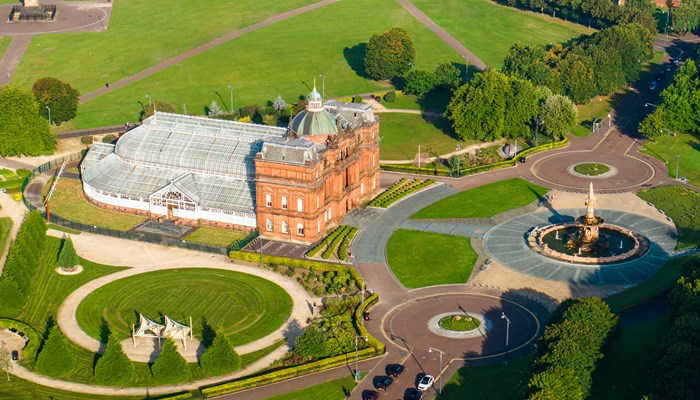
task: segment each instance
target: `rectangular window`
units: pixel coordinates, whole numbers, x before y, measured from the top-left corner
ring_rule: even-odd
[[[303,212],[303,200],[300,198],[298,198],[297,201],[297,211],[299,212]]]
[[[266,207],[272,207],[272,195],[270,194],[266,194]]]
[[[288,208],[287,203],[287,198],[286,196],[282,196],[281,200],[282,202],[282,209],[286,209]]]
[[[283,221],[282,224],[282,232],[284,233],[288,233],[289,231],[288,227],[288,223],[285,221]]]
[[[302,224],[300,222],[297,226],[297,232],[298,236],[304,236],[304,228]]]
[[[266,222],[266,227],[267,231],[272,231],[273,229],[273,223],[271,219],[267,219]]]

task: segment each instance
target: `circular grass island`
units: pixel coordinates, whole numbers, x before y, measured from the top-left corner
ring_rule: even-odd
[[[574,166],[574,171],[580,174],[588,176],[595,176],[602,175],[607,173],[611,170],[609,166],[605,164],[597,163],[581,163]]]
[[[479,319],[475,317],[471,317],[467,315],[461,314],[452,314],[444,317],[440,319],[439,323],[440,327],[446,330],[460,332],[467,332],[472,331],[478,329],[481,323]]]
[[[266,336],[280,327],[291,314],[292,300],[288,293],[276,284],[262,278],[244,273],[214,269],[187,268],[149,272],[120,279],[99,288],[87,296],[78,306],[76,316],[79,325],[89,336],[102,341],[106,339],[105,328],[116,331],[121,339],[129,338],[132,325],[138,321],[139,312],[151,320],[162,323],[164,314],[181,323],[189,325],[189,317],[192,317],[193,335],[202,340],[202,332],[221,329],[234,345],[245,344]]]

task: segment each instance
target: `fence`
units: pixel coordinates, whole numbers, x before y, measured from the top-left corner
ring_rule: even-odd
[[[122,132],[126,131],[125,125],[116,125],[114,126],[110,126],[77,130],[63,132],[59,132],[55,135],[60,139],[67,138],[71,138],[96,135]]]

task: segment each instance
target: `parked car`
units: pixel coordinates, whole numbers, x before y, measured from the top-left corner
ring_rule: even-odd
[[[651,90],[655,90],[657,87],[657,83],[656,81],[652,81],[649,85],[649,89]]]
[[[414,388],[411,388],[406,390],[404,396],[404,400],[420,400],[423,394],[423,392],[419,390]]]
[[[418,389],[422,391],[427,391],[432,385],[434,381],[434,377],[432,375],[426,374],[426,375],[422,377],[417,386]]]
[[[665,75],[666,74],[662,71],[657,74],[656,79],[658,81],[662,81],[664,79]]]
[[[381,376],[379,377],[375,377],[374,384],[375,388],[378,390],[385,390],[393,383],[393,379],[387,376]]]
[[[665,70],[667,72],[671,72],[672,68],[672,66],[669,62],[667,65],[666,63]]]
[[[19,354],[17,350],[13,350],[11,353],[11,357],[13,361],[17,361],[19,358]]]
[[[385,369],[387,375],[394,378],[398,377],[400,374],[404,372],[405,368],[403,365],[399,364],[389,364]]]
[[[379,399],[380,395],[378,392],[370,390],[368,390],[363,392],[362,397],[363,400],[375,400]]]

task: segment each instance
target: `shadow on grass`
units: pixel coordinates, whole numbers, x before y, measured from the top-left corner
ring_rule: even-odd
[[[348,64],[353,71],[360,77],[367,79],[373,79],[365,71],[364,63],[364,59],[367,49],[367,43],[360,43],[352,47],[345,47],[343,50],[343,54]]]

